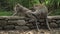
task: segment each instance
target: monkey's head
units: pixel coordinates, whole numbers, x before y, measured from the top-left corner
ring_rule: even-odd
[[[21,9],[22,5],[18,4],[16,6],[16,11],[19,12],[23,12],[22,7]]]
[[[38,5],[33,6],[38,8],[35,9],[37,9],[45,8],[47,6],[40,4]]]
[[[36,4],[38,5],[34,5],[31,9],[33,11],[34,11],[38,10],[43,9],[47,10],[46,6],[41,4]]]

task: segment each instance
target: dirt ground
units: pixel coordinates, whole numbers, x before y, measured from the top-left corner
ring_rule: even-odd
[[[38,30],[40,31],[34,30],[29,30],[25,31],[17,30],[12,30],[6,31],[8,30],[4,31],[2,31],[1,29],[0,34],[60,34],[60,31],[58,30],[54,30],[50,31],[46,30]]]
[[[0,31],[0,34],[51,34],[50,31],[46,30],[38,30],[40,31],[32,30],[24,31],[14,30],[10,30],[8,31]]]

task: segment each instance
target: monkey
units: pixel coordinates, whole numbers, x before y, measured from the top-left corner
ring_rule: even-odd
[[[32,8],[32,15],[36,17],[37,21],[41,22],[39,21],[42,17],[44,19],[47,26],[50,31],[51,31],[51,29],[49,25],[47,15],[48,17],[48,10],[46,6],[41,4],[37,5],[34,5]],[[38,31],[39,29],[37,23],[36,24]]]
[[[35,18],[35,16],[32,15],[33,12],[30,10],[24,7],[22,5],[19,4],[17,4],[14,9],[15,13],[13,14],[13,16],[19,15],[18,16],[24,16],[26,18],[25,21],[26,21],[26,19],[28,20],[28,22],[37,22],[37,19]],[[28,18],[28,19],[27,18]],[[32,24],[33,24],[33,23]],[[37,24],[36,24],[37,25]]]
[[[16,16],[16,15],[20,16],[26,14],[24,12],[28,11],[30,10],[24,7],[18,3],[19,4],[15,5],[14,10],[14,14],[11,16]]]
[[[18,3],[14,8],[14,14],[11,16],[20,16],[25,17],[25,21],[29,22],[33,22],[37,20],[36,19],[32,14],[32,11],[30,10],[25,7],[24,7]]]
[[[20,16],[20,15],[23,16],[32,17],[30,18],[34,17],[30,14],[32,14],[32,11],[24,7],[18,3],[14,8],[14,12],[13,16],[17,15]]]
[[[47,26],[50,31],[51,29],[49,25],[47,15],[48,17],[48,10],[46,6],[42,5],[36,5],[34,6],[33,6],[32,10],[33,8],[33,10],[29,12],[28,10],[28,12],[34,16],[36,20],[34,21],[38,21],[42,18],[45,19],[46,23]],[[37,29],[39,30],[37,22],[36,23]]]
[[[34,22],[35,20],[38,31],[39,29],[37,25],[37,20],[41,20],[39,19],[42,18],[46,19],[46,23],[50,31],[50,28],[48,22],[47,15],[48,17],[48,8],[47,10],[46,6],[42,5],[37,5],[33,6],[33,10],[30,10],[24,7],[18,3],[15,7],[14,9],[15,13],[14,12],[13,16],[18,15],[19,16],[23,16],[30,19],[28,19],[31,23],[33,21]]]
[[[49,25],[47,15],[48,17],[48,10],[46,6],[44,5],[38,4],[40,5],[34,5],[32,9],[34,10],[32,10],[34,15],[37,19],[38,20],[42,18],[45,19],[46,23],[47,26],[50,31],[51,29]]]
[[[34,14],[40,18],[46,18],[48,12],[46,7],[42,5],[37,5],[33,6],[33,10],[35,11],[32,11],[24,7],[18,3],[14,8],[15,14],[14,12],[13,16],[17,14],[17,15],[20,14],[18,15],[22,14],[26,15],[30,14]]]
[[[38,16],[40,17],[38,18],[46,18],[46,17],[48,13],[48,12],[47,8],[43,5],[35,5],[35,7],[34,5],[32,9],[34,10],[32,10],[35,15]]]

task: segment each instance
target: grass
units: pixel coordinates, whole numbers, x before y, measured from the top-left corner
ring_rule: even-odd
[[[60,9],[57,9],[51,12],[53,13],[49,14],[52,16],[56,15],[60,15]]]
[[[0,11],[0,16],[11,16],[13,14],[12,11]]]
[[[10,16],[14,13],[12,11],[8,11],[0,10],[0,16]],[[56,15],[60,15],[60,9],[56,9],[54,12],[53,10],[51,14],[48,15],[52,16]]]

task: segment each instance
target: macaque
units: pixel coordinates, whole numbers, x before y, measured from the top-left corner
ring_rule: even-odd
[[[14,12],[13,16],[22,16],[26,18],[26,19],[24,20],[29,22],[27,23],[32,22],[36,23],[35,22],[37,23],[37,21],[36,17],[32,15],[34,13],[32,11],[24,7],[19,4],[17,4],[14,9],[15,13]],[[32,24],[33,24],[34,23],[32,23]],[[38,24],[36,24],[36,25],[37,25]]]
[[[42,5],[37,5],[33,6],[32,10],[33,8],[32,12],[33,10],[33,14],[35,14],[39,19],[42,18],[46,18],[48,14],[48,8],[47,10],[46,6]]]
[[[14,13],[13,16],[18,15],[18,16],[22,16],[23,14],[23,16],[28,15],[30,18],[29,14],[30,15],[34,14],[37,18],[46,18],[48,13],[48,12],[47,8],[43,5],[37,5],[33,6],[33,10],[30,10],[26,8],[19,4],[17,4],[14,9]],[[31,17],[32,17],[32,16],[31,15]]]
[[[28,17],[28,22],[32,22],[36,23],[37,29],[39,29],[38,26],[37,21],[38,21],[42,18],[46,20],[46,23],[50,31],[50,28],[48,22],[47,15],[48,17],[48,8],[47,10],[46,6],[42,5],[36,5],[31,8],[34,10],[30,10],[24,7],[19,4],[17,4],[14,9],[15,13],[12,15],[14,16],[18,15],[16,16],[22,16],[26,17],[26,20]]]
[[[32,13],[37,19],[38,22],[41,18],[45,19],[46,22],[45,22],[49,30],[51,30],[50,26],[49,25],[47,17],[48,15],[48,10],[46,6],[42,5],[37,5],[33,6],[32,10],[33,8],[32,12],[33,11]]]
[[[25,12],[30,10],[24,7],[18,3],[19,4],[15,5],[14,9],[14,13],[13,16],[24,16]]]
[[[32,17],[32,11],[26,8],[19,4],[17,4],[14,8],[14,12],[13,16],[22,16],[26,17],[33,18],[35,19],[33,15]]]

